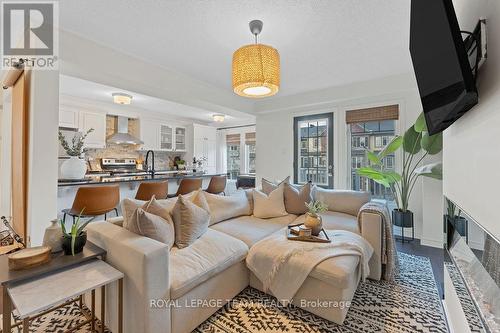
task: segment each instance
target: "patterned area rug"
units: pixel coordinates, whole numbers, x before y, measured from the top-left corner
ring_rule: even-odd
[[[394,282],[378,281],[367,280],[359,285],[343,325],[332,323],[294,306],[283,307],[277,305],[276,299],[255,289],[248,287],[237,296],[234,302],[228,304],[213,315],[196,329],[195,333],[208,332],[214,333],[225,332],[328,332],[389,332],[393,333],[436,332],[448,332],[440,299],[429,259],[402,253],[398,253],[400,261],[400,269]]]
[[[43,316],[38,317],[30,322],[30,333],[56,333],[65,332],[70,328],[74,327],[86,320],[85,314],[90,315],[90,310],[83,305],[83,311],[79,308],[77,300],[75,302],[60,308]],[[72,332],[79,333],[86,333],[91,332],[90,324],[87,324]],[[22,331],[22,326],[21,325],[11,331],[21,333]],[[100,322],[98,319],[96,328],[100,329]],[[106,327],[105,329],[105,333],[112,333]],[[13,319],[17,319],[15,315]]]

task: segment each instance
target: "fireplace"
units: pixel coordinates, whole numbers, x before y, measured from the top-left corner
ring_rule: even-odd
[[[446,228],[447,240],[447,261],[445,265],[452,282],[453,287],[459,299],[467,321],[472,332],[500,332],[500,242],[486,230],[480,224],[457,207],[452,210],[448,208],[455,204],[447,199],[448,209],[444,219]]]

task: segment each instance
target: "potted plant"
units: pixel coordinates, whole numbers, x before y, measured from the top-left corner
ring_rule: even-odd
[[[176,164],[179,171],[180,170],[185,170],[185,160],[179,159],[181,160],[177,160]]]
[[[67,232],[65,224],[63,219],[60,219],[60,222],[63,235],[62,236],[62,241],[61,245],[65,255],[74,255],[78,253],[82,252],[87,240],[87,234],[84,229],[88,223],[92,221],[92,218],[84,222],[81,222],[81,216],[84,210],[82,210],[77,218],[74,220],[69,233]]]
[[[430,177],[436,179],[442,179],[442,163],[437,163],[421,166],[421,162],[429,155],[434,155],[439,153],[442,149],[442,133],[431,135],[428,133],[423,112],[418,118],[414,125],[409,128],[402,136],[396,136],[378,153],[366,150],[366,155],[370,165],[357,169],[358,175],[368,178],[390,189],[396,202],[397,208],[393,210],[392,215],[393,222],[396,226],[403,227],[413,227],[413,213],[408,208],[411,195],[415,185],[420,176]],[[400,149],[402,147],[402,169],[400,173],[385,168],[384,158]]]
[[[322,229],[322,220],[319,214],[324,212],[328,209],[327,205],[322,202],[318,201],[313,201],[306,203],[307,211],[304,226],[311,229],[311,235],[318,236]]]
[[[91,128],[85,133],[83,135],[78,132],[73,137],[70,145],[60,130],[58,133],[58,137],[61,145],[70,158],[62,163],[61,168],[61,177],[64,179],[83,179],[87,170],[87,164],[85,160],[79,158],[83,153],[83,147],[86,137],[95,129]]]

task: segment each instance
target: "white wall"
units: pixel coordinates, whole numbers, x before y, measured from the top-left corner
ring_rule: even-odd
[[[472,30],[480,17],[487,18],[488,44],[488,58],[480,71],[478,83],[479,103],[444,132],[443,166],[444,170],[444,194],[455,202],[479,223],[495,236],[500,239],[500,225],[498,221],[498,212],[500,179],[498,175],[498,167],[500,163],[500,151],[498,147],[500,127],[500,1],[480,0],[453,0],[459,21],[462,30]]]
[[[350,163],[347,159],[347,126],[345,122],[345,111],[352,109],[393,104],[399,104],[400,110],[397,132],[401,134],[414,123],[422,109],[413,74],[406,74],[355,84],[304,94],[292,98],[283,98],[273,101],[269,100],[258,105],[260,112],[257,116],[257,185],[262,177],[272,180],[281,180],[288,176],[293,174],[293,118],[297,116],[330,112],[334,112],[334,188],[350,188],[348,172]],[[423,244],[434,246],[442,246],[442,233],[437,235],[433,234],[435,226],[423,227],[423,193],[422,182],[420,179],[415,187],[409,208],[414,212],[415,224],[415,236],[422,239]],[[438,204],[438,208],[430,206],[425,222],[439,225],[438,229],[442,230],[442,208]],[[429,180],[438,184],[429,185],[429,192],[434,192],[435,197],[442,197],[440,181]],[[400,158],[396,157],[396,166],[401,165]]]

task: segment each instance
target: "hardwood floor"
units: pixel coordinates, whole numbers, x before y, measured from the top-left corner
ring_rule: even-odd
[[[438,248],[421,245],[419,239],[415,239],[415,240],[409,243],[401,243],[400,238],[396,236],[396,247],[399,252],[421,256],[429,258],[431,262],[435,279],[436,280],[441,298],[444,298],[444,290],[443,286],[444,276],[443,278],[444,270],[444,249],[440,249]]]

